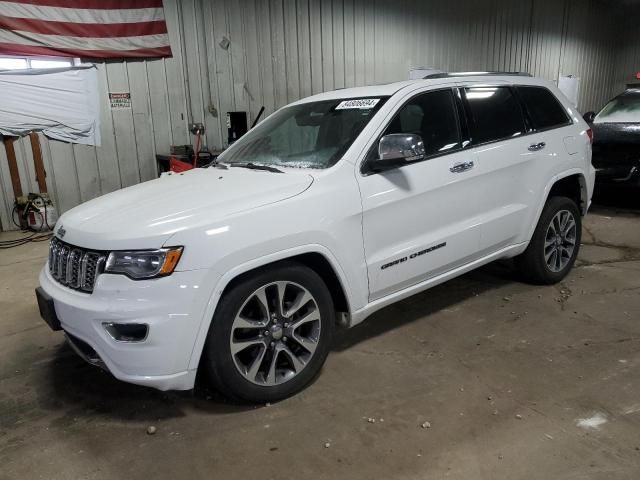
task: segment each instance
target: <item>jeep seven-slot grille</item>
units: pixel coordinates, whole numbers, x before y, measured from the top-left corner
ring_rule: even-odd
[[[78,290],[89,293],[92,292],[98,275],[102,273],[107,256],[104,252],[92,251],[70,245],[54,237],[51,241],[49,252],[49,271],[55,280],[71,289]]]

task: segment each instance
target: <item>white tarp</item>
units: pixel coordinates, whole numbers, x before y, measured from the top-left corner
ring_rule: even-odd
[[[67,142],[91,145],[100,145],[99,110],[96,67],[74,67],[76,68],[11,71],[0,72],[0,135],[21,136],[33,131],[41,131],[48,137]]]

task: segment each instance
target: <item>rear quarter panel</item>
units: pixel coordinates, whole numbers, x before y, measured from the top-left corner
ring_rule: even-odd
[[[549,88],[558,99],[574,124],[568,126],[548,131],[546,137],[548,146],[539,169],[539,183],[535,197],[531,199],[538,208],[532,209],[533,215],[528,221],[529,229],[523,233],[521,241],[528,242],[531,238],[553,185],[559,180],[574,175],[578,175],[580,179],[584,206],[584,215],[590,203],[593,192],[595,179],[595,170],[591,164],[592,150],[591,143],[587,132],[590,127],[583,119],[579,112],[554,84],[544,81],[539,81],[540,85]]]

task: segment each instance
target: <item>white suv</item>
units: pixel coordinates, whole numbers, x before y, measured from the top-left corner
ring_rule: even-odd
[[[376,310],[497,259],[514,257],[524,277],[533,282],[553,283],[562,279],[573,266],[581,240],[581,218],[589,207],[594,181],[589,126],[553,84],[522,74],[436,74],[421,80],[333,91],[306,98],[278,110],[225,151],[214,166],[165,177],[112,193],[72,209],[60,218],[37,294],[42,317],[55,329],[63,329],[72,347],[85,359],[108,370],[119,379],[164,390],[192,388],[199,367],[222,393],[247,401],[271,401],[292,395],[310,382],[326,359],[335,325],[355,326]]]

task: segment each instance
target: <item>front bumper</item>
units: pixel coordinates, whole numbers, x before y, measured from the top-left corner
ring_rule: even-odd
[[[40,286],[53,300],[56,314],[69,342],[77,353],[94,365],[101,366],[123,381],[164,390],[185,390],[193,388],[196,373],[196,369],[189,366],[205,309],[209,296],[204,286],[207,270],[175,272],[170,276],[151,280],[135,281],[121,275],[103,274],[98,277],[93,293],[89,294],[69,289],[56,282],[45,265],[39,276]],[[130,342],[115,340],[104,327],[110,323],[126,324],[133,323],[148,325],[147,337],[140,341]]]

